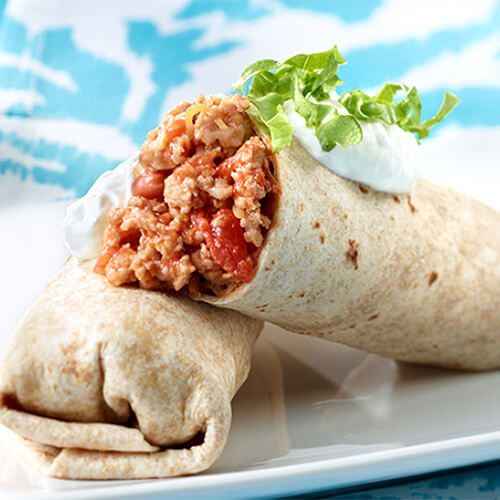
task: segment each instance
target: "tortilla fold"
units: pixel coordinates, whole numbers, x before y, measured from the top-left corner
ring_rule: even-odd
[[[451,189],[420,181],[410,196],[378,192],[339,176],[322,166],[294,140],[293,145],[274,156],[275,176],[281,192],[254,279],[222,297],[201,296],[204,301],[274,323],[290,331],[320,337],[400,360],[462,369],[481,370],[500,367],[500,215],[497,211]]]
[[[262,323],[231,311],[217,310],[207,304],[195,303],[185,297],[127,287],[116,288],[92,271],[93,261],[81,265],[71,258],[49,284],[23,318],[11,337],[0,367],[0,422],[23,438],[32,458],[43,472],[51,476],[78,479],[126,479],[174,476],[199,472],[208,468],[219,456],[227,439],[231,420],[231,400],[248,375],[252,347],[262,327]]]

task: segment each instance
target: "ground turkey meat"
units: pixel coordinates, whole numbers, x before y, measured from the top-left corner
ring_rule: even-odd
[[[273,180],[271,156],[268,147],[256,134],[246,111],[249,105],[248,99],[239,95],[206,97],[201,95],[195,103],[184,103],[170,112],[159,126],[148,134],[148,139],[142,146],[132,190],[132,196],[124,207],[111,209],[101,252],[94,270],[105,275],[115,286],[135,282],[147,289],[180,289],[187,286],[192,294],[199,292],[220,294],[252,279],[259,251],[271,222],[271,214],[262,209],[278,194],[276,184]]]

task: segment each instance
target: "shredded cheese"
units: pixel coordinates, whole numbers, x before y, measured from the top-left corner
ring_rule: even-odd
[[[234,206],[233,206],[232,210],[234,215],[239,219],[243,219],[245,217],[245,213],[241,208]]]
[[[227,130],[229,128],[225,122],[220,118],[216,118],[215,121],[219,128],[223,130]]]
[[[215,122],[220,129],[225,130],[229,128],[225,122],[221,118],[217,117],[215,111],[207,105],[203,104],[193,104],[186,112],[186,128],[188,133],[192,137],[194,133],[194,115],[201,113],[205,113],[215,119]]]

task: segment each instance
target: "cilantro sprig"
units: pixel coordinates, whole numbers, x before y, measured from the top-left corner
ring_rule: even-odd
[[[396,125],[406,131],[417,134],[419,140],[428,136],[431,127],[442,121],[460,100],[453,94],[446,92],[440,109],[434,117],[421,122],[421,100],[415,87],[410,88],[404,85],[387,83],[373,98],[359,90],[344,93],[339,100],[348,111],[348,115],[340,114],[335,107],[324,102],[330,97],[330,92],[343,83],[337,75],[338,67],[346,63],[336,45],[328,51],[310,54],[298,54],[281,63],[271,59],[257,61],[246,68],[237,82],[233,85],[233,89],[246,94],[252,105],[249,111],[251,118],[270,135],[273,151],[279,151],[291,145],[294,128],[288,121],[284,108],[285,102],[292,100],[296,112],[304,118],[307,126],[313,128],[324,151],[331,151],[337,144],[346,147],[359,143],[363,137],[362,131],[359,121],[365,120],[380,121],[390,125]],[[396,96],[402,93],[403,97],[399,100],[395,100]]]

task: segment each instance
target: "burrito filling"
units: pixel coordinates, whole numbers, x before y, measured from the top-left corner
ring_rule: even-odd
[[[257,258],[271,223],[272,207],[277,191],[270,151],[262,139],[258,137],[246,112],[250,101],[241,95],[202,97],[195,102],[182,104],[169,113],[158,127],[147,135],[147,140],[142,146],[131,191],[132,195],[124,207],[115,208],[110,211],[101,252],[94,270],[105,276],[115,286],[136,282],[145,289],[182,289],[186,285],[191,293],[212,293],[219,295],[251,280],[255,272]]]

